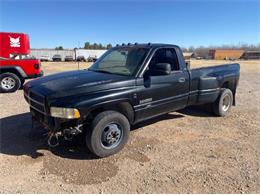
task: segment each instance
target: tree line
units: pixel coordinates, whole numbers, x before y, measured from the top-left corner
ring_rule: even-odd
[[[100,50],[104,49],[103,50],[112,48],[113,47],[111,43],[110,43],[106,45],[102,45],[101,43],[97,44],[99,43],[95,43],[91,44],[90,42],[85,42],[84,47],[78,47],[80,48],[75,47],[74,49],[91,49],[96,50]],[[57,46],[59,47],[55,47],[55,50],[61,50],[65,49],[61,46]]]
[[[246,44],[230,45],[212,46],[204,47],[206,46],[193,47],[195,46],[185,47],[181,47],[182,51],[185,52],[192,52],[197,56],[204,57],[208,57],[209,51],[209,50],[214,49],[242,49],[248,51],[260,51],[260,43],[258,44]],[[108,49],[112,48],[112,44],[103,45],[100,43],[95,43],[91,44],[90,42],[85,42],[84,47],[80,47],[79,49],[91,49],[95,50],[102,49]],[[54,49],[58,50],[63,50],[63,46],[59,46]],[[75,48],[73,49],[77,49],[79,48]]]
[[[102,49],[108,49],[112,48],[112,44],[108,43],[110,44],[104,45],[103,46],[100,42],[99,44],[95,43],[91,44],[90,42],[85,42],[84,47],[84,49],[91,49],[95,50]]]

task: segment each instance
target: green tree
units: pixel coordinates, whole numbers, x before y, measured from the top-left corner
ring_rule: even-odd
[[[102,49],[109,49],[113,47],[111,43],[110,43],[106,45],[102,45],[101,43],[97,44],[99,43],[93,43],[93,44],[89,42],[85,42],[84,47],[84,49],[91,49],[95,50]]]
[[[85,42],[84,49],[91,49],[91,45],[90,42]]]
[[[95,43],[93,44],[93,48],[91,49],[96,49],[94,50],[98,49],[98,45],[99,44]]]
[[[63,50],[63,47],[61,46],[59,46],[54,49],[56,50]]]
[[[108,49],[112,48],[112,44],[108,43],[110,44],[107,44],[106,49]]]

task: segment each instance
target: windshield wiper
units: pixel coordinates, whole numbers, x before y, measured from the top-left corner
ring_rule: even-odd
[[[88,70],[96,72],[106,73],[109,74],[114,74],[110,72],[105,70],[93,69],[88,69]]]

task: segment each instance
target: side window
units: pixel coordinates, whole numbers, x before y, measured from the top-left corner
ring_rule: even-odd
[[[166,54],[167,62],[168,60],[171,65],[171,69],[172,71],[176,71],[179,70],[179,65],[177,55],[174,49],[168,49],[166,50]]]
[[[158,63],[169,63],[171,65],[171,69],[172,71],[176,71],[179,70],[179,65],[177,55],[174,49],[172,48],[164,48],[156,51],[153,57],[150,62],[149,67],[149,69],[152,69],[153,66]]]

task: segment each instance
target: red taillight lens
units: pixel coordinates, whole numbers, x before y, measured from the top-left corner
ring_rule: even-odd
[[[37,69],[41,68],[40,67],[40,65],[38,64],[34,64],[34,68]]]

